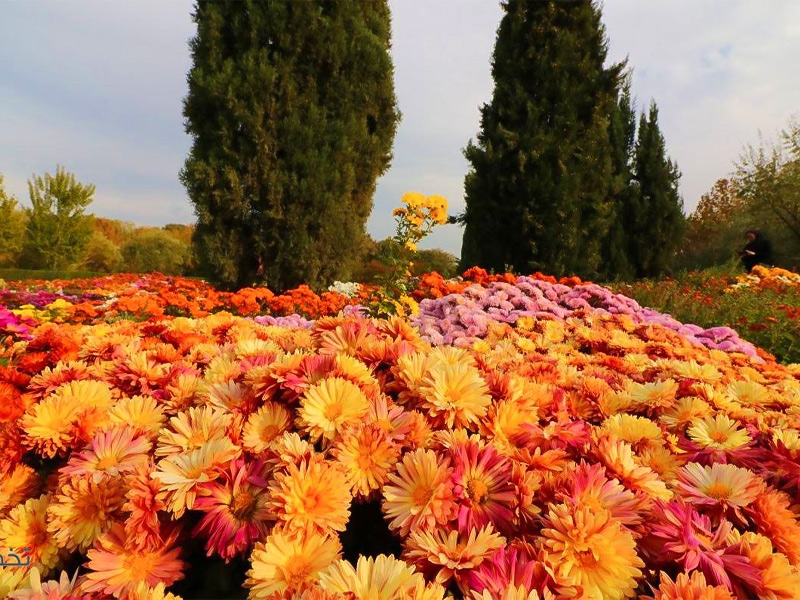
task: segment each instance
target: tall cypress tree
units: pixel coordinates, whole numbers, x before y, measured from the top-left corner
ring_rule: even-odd
[[[610,194],[612,205],[612,214],[610,224],[602,248],[602,267],[599,274],[603,280],[627,279],[634,275],[633,266],[629,256],[629,246],[627,238],[627,231],[632,215],[636,189],[633,182],[632,165],[636,135],[636,116],[631,96],[631,75],[628,71],[624,77],[617,102],[613,105],[609,120],[609,131],[612,165],[612,180]]]
[[[679,193],[678,184],[681,175],[676,164],[666,156],[665,141],[658,122],[658,110],[655,102],[651,102],[648,114],[643,113],[640,118],[633,163],[633,172],[635,187],[632,209],[626,223],[629,243],[629,254],[637,277],[652,277],[658,275],[670,266],[682,235],[685,219],[682,200]]]
[[[181,175],[198,218],[195,241],[201,263],[227,286],[251,284],[257,277],[278,291],[303,283],[319,285],[347,276],[363,241],[377,179],[388,167],[399,114],[396,108],[390,47],[390,14],[386,0],[348,2],[272,0],[198,0],[194,16],[198,33],[190,42],[193,64],[188,76],[189,92],[184,104],[187,131],[194,141]]]
[[[601,265],[601,247],[608,227],[611,210],[610,194],[613,172],[607,121],[617,94],[622,65],[605,68],[607,41],[598,6],[590,0],[573,2],[506,0],[496,42],[492,67],[495,86],[491,102],[481,108],[481,130],[476,144],[470,143],[464,153],[472,168],[465,181],[466,209],[462,219],[465,225],[462,249],[462,267],[476,265],[497,270],[509,267],[521,272],[538,270],[594,276]]]

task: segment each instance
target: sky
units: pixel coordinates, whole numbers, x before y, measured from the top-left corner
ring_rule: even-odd
[[[177,177],[191,143],[184,131],[181,107],[190,61],[187,43],[194,33],[189,0],[3,0],[0,33],[0,167],[7,190],[27,204],[27,179],[64,165],[81,181],[94,183],[98,189],[91,210],[97,215],[148,225],[193,222],[193,209]],[[682,170],[681,191],[688,212],[716,180],[730,173],[745,144],[758,144],[760,132],[769,140],[800,110],[800,71],[794,63],[800,55],[800,3],[796,0],[605,0],[602,13],[609,40],[609,61],[626,59],[633,70],[633,88],[640,110],[656,100],[669,154]],[[490,59],[502,10],[495,0],[391,0],[396,94],[403,117],[395,139],[393,164],[379,182],[368,230],[377,239],[393,233],[391,211],[406,190],[448,197],[453,214],[463,210],[463,180],[468,168],[462,150],[479,130],[479,107],[492,98]],[[423,244],[459,254],[462,230],[454,224],[438,228]]]

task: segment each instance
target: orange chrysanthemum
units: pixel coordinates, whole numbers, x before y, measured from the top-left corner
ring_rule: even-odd
[[[377,424],[371,423],[348,428],[344,432],[334,448],[333,453],[337,460],[343,467],[349,479],[352,483],[353,494],[364,497],[369,496],[372,492],[381,488],[386,482],[398,459],[399,449],[391,440],[387,432]]]
[[[777,549],[787,555],[793,565],[800,566],[800,526],[797,515],[789,509],[790,499],[786,494],[772,489],[765,489],[755,499],[751,505],[748,514],[755,523],[758,531],[770,539]]]
[[[288,410],[284,406],[274,402],[267,402],[247,418],[243,431],[242,444],[243,448],[253,453],[258,454],[270,448],[277,439],[291,427],[291,416]]]
[[[349,482],[341,467],[333,463],[318,460],[302,461],[299,467],[290,463],[284,472],[277,473],[270,487],[271,507],[278,518],[291,528],[299,528],[314,527],[321,531],[344,531],[350,514],[349,506],[352,499]]]
[[[406,537],[409,532],[418,528],[428,528],[445,523],[451,519],[455,511],[454,497],[449,480],[452,474],[448,458],[441,463],[433,451],[420,449],[406,454],[401,462],[397,464],[397,473],[389,475],[389,482],[383,488],[384,501],[383,508],[391,529]]]
[[[158,512],[165,509],[165,505],[159,494],[161,484],[160,480],[150,477],[154,467],[150,464],[139,467],[136,472],[126,477],[126,483],[129,488],[126,495],[126,502],[122,509],[129,514],[125,521],[125,527],[128,543],[136,549],[147,549],[154,548],[162,544],[161,527]]]
[[[633,597],[644,566],[636,551],[636,543],[631,533],[624,529],[619,521],[614,520],[608,511],[596,511],[586,506],[562,504],[553,506],[548,514],[540,543],[548,553],[548,560],[559,583],[580,586],[589,597],[617,600]]]
[[[690,576],[685,573],[679,573],[675,582],[663,570],[660,575],[660,586],[655,592],[653,600],[735,600],[729,591],[724,585],[707,585],[705,576],[700,571],[693,571]]]
[[[0,520],[0,547],[6,549],[19,549],[28,548],[27,556],[29,556],[31,565],[39,568],[42,574],[46,575],[57,563],[59,559],[59,550],[55,539],[47,530],[46,517],[47,509],[51,501],[51,496],[43,495],[38,498],[29,499],[23,504],[19,504]]]
[[[486,414],[491,401],[487,385],[476,368],[462,362],[458,362],[450,364],[442,362],[431,368],[421,383],[418,390],[422,398],[422,405],[428,413],[433,423],[441,426],[475,428]]]
[[[186,565],[179,557],[181,548],[172,548],[172,539],[163,546],[151,549],[136,549],[129,544],[122,524],[117,524],[110,531],[99,536],[95,543],[95,547],[87,552],[89,560],[86,565],[88,569],[82,589],[88,593],[99,592],[122,598],[143,583],[150,587],[154,587],[161,583],[169,585],[182,578]]]
[[[7,473],[0,476],[0,513],[4,514],[9,509],[37,494],[41,484],[38,474],[29,466],[22,464],[17,464]]]

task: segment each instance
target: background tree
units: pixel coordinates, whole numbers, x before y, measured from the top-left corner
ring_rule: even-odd
[[[631,75],[630,71],[624,75],[618,99],[612,107],[609,123],[609,139],[611,150],[612,171],[610,197],[612,203],[610,224],[602,248],[602,266],[599,274],[604,280],[631,279],[634,275],[634,268],[629,254],[628,233],[633,214],[636,190],[633,179],[632,164],[634,153],[636,133],[636,116],[631,95]]]
[[[146,229],[138,232],[127,242],[120,249],[126,270],[132,272],[149,272],[156,271],[170,275],[182,273],[190,258],[189,246],[178,240],[167,232],[160,229]]]
[[[609,226],[612,206],[610,197],[614,167],[612,163],[608,121],[617,96],[622,64],[605,68],[607,44],[598,6],[588,0],[576,2],[527,2],[523,0],[509,0],[503,4],[504,15],[500,24],[493,56],[492,71],[495,85],[491,102],[481,108],[481,127],[476,144],[470,143],[464,153],[472,168],[465,179],[466,209],[463,219],[465,226],[461,259],[463,268],[475,265],[500,271],[507,266],[521,272],[543,270],[556,274],[596,275],[601,268],[601,248]]]
[[[86,209],[91,203],[95,192],[95,186],[91,184],[85,185],[76,181],[74,174],[68,172],[62,167],[57,167],[55,176],[46,173],[44,177],[34,176],[28,183],[31,208],[27,210],[26,236],[23,246],[23,258],[24,266],[35,268],[62,269],[81,262],[93,230],[93,216],[84,214]]]
[[[366,2],[288,1],[258,2],[254,0],[200,1],[196,5],[197,36],[190,42],[193,64],[188,77],[189,92],[184,104],[187,130],[194,142],[181,175],[198,218],[195,240],[200,261],[223,283],[232,286],[253,283],[261,263],[267,284],[279,290],[303,283],[319,285],[347,277],[361,250],[377,178],[388,168],[399,113],[396,109],[390,48],[390,14],[386,0]]]
[[[651,277],[661,274],[673,263],[675,253],[681,241],[685,219],[683,212],[683,203],[678,190],[680,175],[677,165],[667,157],[665,142],[658,123],[658,108],[652,101],[648,113],[640,116],[633,165],[633,174],[635,187],[630,218],[626,219],[629,254],[637,277]]]
[[[25,214],[19,207],[16,198],[7,194],[3,183],[4,179],[0,174],[0,266],[9,266],[14,264],[23,245],[25,230]]]
[[[123,258],[119,247],[102,233],[95,230],[92,234],[86,250],[82,267],[90,271],[104,272],[109,273],[116,272],[122,269],[123,265]],[[131,270],[129,266],[127,270]]]

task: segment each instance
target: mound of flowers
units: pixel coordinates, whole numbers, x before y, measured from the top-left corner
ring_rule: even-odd
[[[780,268],[774,267],[768,267],[761,265],[756,265],[750,273],[744,274],[737,277],[736,282],[730,286],[730,290],[746,288],[775,288],[780,289],[784,287],[796,287],[800,286],[800,274]]]
[[[138,295],[86,288],[75,304],[106,305],[115,318],[52,322],[10,313],[6,327],[27,328],[0,351],[0,552],[24,549],[21,565],[0,566],[0,596],[14,598],[191,598],[210,583],[204,576],[212,564],[253,598],[364,599],[467,597],[472,600],[558,598],[795,598],[800,587],[800,366],[783,366],[740,343],[710,344],[710,334],[685,328],[588,283],[505,276],[479,282],[451,282],[461,288],[421,301],[418,320],[367,318],[355,304],[337,316],[265,314],[250,319],[224,312],[192,317],[153,314],[144,322],[120,318],[118,300]],[[183,295],[206,313],[213,294],[197,282]],[[428,278],[429,289],[452,285]]]

